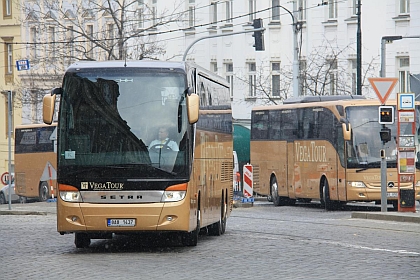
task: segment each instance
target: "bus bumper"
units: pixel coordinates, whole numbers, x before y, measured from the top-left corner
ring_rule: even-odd
[[[189,224],[190,215],[189,206],[186,199],[178,202],[134,204],[104,204],[82,203],[74,203],[66,202],[59,198],[57,201],[57,230],[61,233],[84,232],[133,232],[156,231],[190,231]],[[109,219],[124,220],[134,221],[134,225],[124,226],[109,226]]]

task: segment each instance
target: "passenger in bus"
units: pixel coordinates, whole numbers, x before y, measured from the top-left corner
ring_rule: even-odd
[[[164,127],[160,127],[158,133],[158,138],[152,141],[149,146],[149,150],[155,150],[159,149],[166,150],[175,151],[179,151],[179,149],[177,143],[169,138],[168,128]]]

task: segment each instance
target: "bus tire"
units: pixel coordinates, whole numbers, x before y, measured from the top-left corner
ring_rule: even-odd
[[[277,177],[272,177],[270,181],[270,187],[271,199],[275,207],[276,206],[280,206],[280,198],[278,194],[278,184],[276,178]]]
[[[40,183],[39,190],[39,201],[43,202],[49,199],[49,187],[47,182],[44,181]]]
[[[182,244],[185,246],[196,246],[198,242],[198,237],[200,232],[201,214],[200,208],[198,208],[197,211],[197,224],[195,230],[194,230],[191,232],[189,232],[183,233],[182,238]]]
[[[74,241],[76,248],[87,248],[90,246],[91,240],[88,234],[86,233],[75,233],[75,241]]]
[[[215,223],[211,224],[208,228],[208,235],[213,236],[218,236],[222,235],[225,231],[226,227],[226,219],[227,221],[226,214],[226,204],[224,199],[222,195],[221,202],[221,213],[219,219],[220,220]]]
[[[334,210],[334,202],[330,200],[329,191],[329,186],[328,181],[327,179],[323,179],[321,188],[322,192],[321,197],[322,195],[321,204],[325,210],[329,211]]]
[[[6,204],[6,200],[5,196],[1,191],[0,196],[0,204]]]

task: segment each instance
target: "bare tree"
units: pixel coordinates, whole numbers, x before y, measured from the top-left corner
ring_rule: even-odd
[[[313,52],[306,57],[301,57],[300,61],[299,90],[299,95],[345,95],[356,94],[356,78],[355,65],[356,59],[352,60],[347,57],[348,53],[354,53],[350,46],[340,48],[325,42],[322,46],[315,48]],[[283,100],[292,97],[290,93],[293,78],[291,64],[288,66],[282,66],[274,75],[280,75],[279,89],[273,89],[273,73],[271,66],[263,62],[258,67],[256,73],[256,78],[251,83],[246,74],[239,73],[236,77],[249,86],[255,86],[258,97],[263,103],[273,104],[277,104]],[[368,88],[367,78],[374,76],[375,70],[378,66],[378,61],[379,57],[373,57],[370,62],[363,64],[364,74],[362,78],[362,85],[364,89]]]
[[[156,59],[165,57],[165,43],[156,40],[156,33],[159,27],[175,22],[181,22],[186,19],[185,10],[181,5],[182,1],[174,3],[173,9],[159,10],[155,4],[148,5],[142,0],[35,0],[31,1],[22,1],[21,9],[24,16],[22,21],[26,34],[26,52],[31,64],[31,71],[19,73],[22,82],[18,87],[20,106],[35,106],[34,102],[39,102],[44,94],[60,83],[65,69],[70,64],[79,60],[129,60]]]

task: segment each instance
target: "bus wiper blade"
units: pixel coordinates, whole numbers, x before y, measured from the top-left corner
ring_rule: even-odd
[[[365,168],[358,169],[357,168],[356,173],[370,169],[369,167],[365,167]]]
[[[379,161],[374,162],[364,163],[365,167],[363,167],[359,169],[356,170],[356,172],[359,172],[367,170],[372,168],[376,168],[380,167],[381,162]]]

